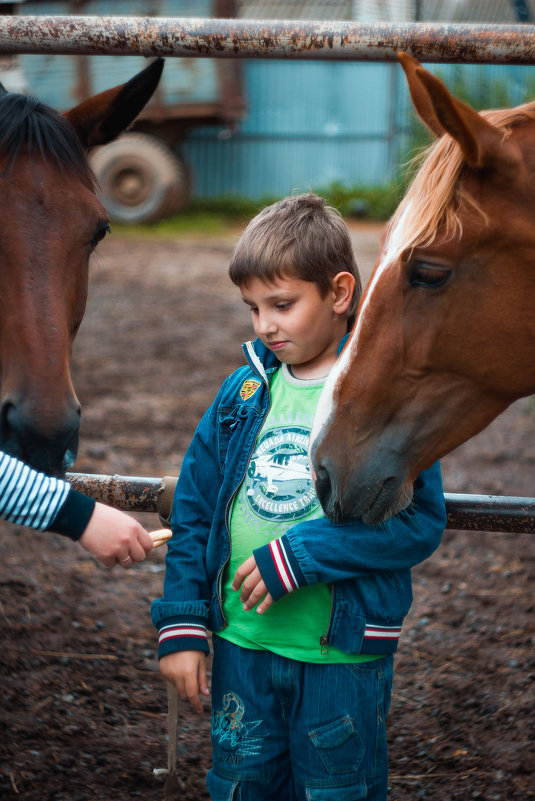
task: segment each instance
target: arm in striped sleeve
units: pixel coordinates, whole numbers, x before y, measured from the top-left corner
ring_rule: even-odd
[[[52,530],[76,540],[81,536],[93,512],[95,501],[72,490],[68,483],[62,480],[48,476],[31,468],[23,462],[0,451],[0,517],[16,524],[30,527],[41,531]]]
[[[292,551],[286,535],[253,551],[257,566],[269,592],[275,602],[285,595],[307,584],[306,580]]]
[[[371,572],[410,569],[430,556],[440,543],[447,521],[439,465],[438,463],[421,474],[415,483],[414,499],[410,507],[381,524],[372,527],[358,520],[335,524],[324,517],[298,523],[278,539],[254,551],[256,562],[265,584],[274,600],[302,586],[366,577]]]

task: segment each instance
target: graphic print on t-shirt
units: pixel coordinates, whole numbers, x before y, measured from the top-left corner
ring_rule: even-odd
[[[241,497],[251,514],[265,521],[276,522],[296,522],[312,513],[319,505],[310,473],[308,454],[310,428],[311,420],[299,420],[281,419],[278,425],[262,432],[259,438],[248,468]]]

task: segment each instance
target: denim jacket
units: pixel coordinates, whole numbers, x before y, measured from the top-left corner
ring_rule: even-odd
[[[234,372],[223,383],[212,405],[202,417],[183,462],[175,493],[171,518],[172,535],[167,552],[163,597],[152,602],[152,621],[159,630],[159,657],[179,650],[209,650],[207,630],[217,632],[225,627],[221,590],[224,570],[230,558],[230,517],[233,501],[243,481],[259,433],[270,408],[269,378],[282,364],[258,339],[243,346],[247,364]],[[357,520],[337,524],[324,517],[295,524],[279,539],[254,551],[263,580],[275,600],[302,586],[325,582],[332,587],[332,606],[328,630],[318,632],[318,641],[325,650],[330,645],[350,654],[388,654],[396,650],[404,618],[412,602],[411,568],[426,559],[438,546],[447,521],[439,463],[421,473],[414,485],[414,499],[408,508],[382,524],[371,526]]]

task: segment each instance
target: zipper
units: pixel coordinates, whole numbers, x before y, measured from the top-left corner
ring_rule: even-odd
[[[331,627],[334,605],[334,589],[332,583],[330,587],[331,593],[331,605],[328,625],[326,634],[320,636],[320,651],[321,655],[326,655],[329,651],[328,637],[329,631]]]
[[[245,463],[245,468],[238,484],[227,502],[225,510],[225,527],[228,540],[229,550],[229,555],[219,570],[216,583],[219,609],[223,620],[226,626],[226,621],[223,610],[222,587],[222,577],[225,570],[230,561],[231,555],[231,539],[229,523],[230,510],[237,494],[243,483],[248,468],[249,462],[254,452],[260,432],[267,418],[271,409],[271,396],[269,382],[261,376],[266,386],[268,393],[268,407],[262,419],[252,448]]]

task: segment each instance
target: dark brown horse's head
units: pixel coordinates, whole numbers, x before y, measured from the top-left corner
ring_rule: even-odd
[[[334,519],[361,518],[372,524],[410,504],[413,483],[421,471],[484,428],[515,399],[535,392],[535,102],[518,108],[478,113],[451,95],[444,84],[408,55],[400,55],[416,110],[439,140],[431,150],[385,232],[379,258],[359,308],[357,323],[322,395],[311,440],[318,495],[327,514]]]
[[[81,410],[70,377],[71,347],[85,311],[89,257],[108,229],[108,216],[95,191],[95,180],[84,157],[88,148],[109,142],[129,126],[155,91],[164,65],[159,58],[127,83],[93,97],[62,115],[32,98],[0,91],[0,367],[1,373],[0,448],[41,470],[60,475],[73,464],[77,451]]]

